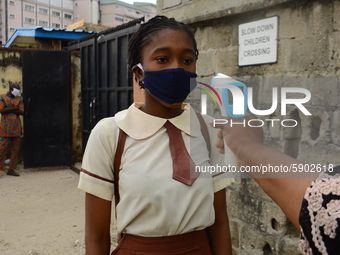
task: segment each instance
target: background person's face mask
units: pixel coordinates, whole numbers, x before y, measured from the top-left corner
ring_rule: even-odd
[[[191,91],[197,86],[196,80],[197,74],[187,71],[181,68],[171,69],[165,69],[157,71],[144,71],[144,70],[141,64],[136,65],[144,72],[144,87],[148,89],[150,93],[159,99],[168,104],[183,102]]]
[[[13,91],[11,93],[15,96],[19,95],[20,91],[19,89],[13,88]]]

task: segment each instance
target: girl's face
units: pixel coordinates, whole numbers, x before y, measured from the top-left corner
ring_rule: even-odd
[[[159,32],[152,37],[151,42],[142,49],[141,56],[141,63],[143,66],[145,71],[156,71],[164,69],[182,68],[187,71],[195,73],[196,71],[196,58],[194,45],[192,41],[185,31],[179,30],[166,29]]]
[[[157,71],[165,69],[170,69],[181,68],[187,71],[194,73],[196,72],[196,57],[194,45],[187,33],[181,30],[166,29],[158,32],[151,38],[150,43],[143,48],[141,52],[141,63],[145,71]],[[139,82],[144,80],[144,73],[138,68],[132,68]],[[161,101],[150,94],[158,102],[167,107],[172,108],[180,107],[181,103],[177,103],[169,105]],[[146,94],[150,93],[146,89]]]

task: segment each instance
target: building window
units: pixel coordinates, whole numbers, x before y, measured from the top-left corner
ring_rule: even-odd
[[[123,18],[115,17],[115,20],[120,22],[124,22],[124,19]]]
[[[48,26],[48,22],[47,21],[39,20],[39,26],[49,27]]]
[[[48,9],[43,8],[39,8],[39,13],[46,14],[48,14]]]
[[[9,1],[10,6],[11,5],[15,5],[15,1]]]
[[[64,14],[64,18],[67,19],[72,19],[72,15],[68,14]]]
[[[35,24],[35,19],[25,17],[25,23],[34,24]]]
[[[119,6],[117,5],[114,7],[117,9],[119,9]]]
[[[56,16],[60,17],[60,12],[54,11],[52,11],[52,16]]]
[[[138,11],[136,11],[136,14],[140,14],[140,12]]]
[[[26,5],[25,4],[24,9],[28,11],[33,11],[34,13],[34,6]]]
[[[10,28],[9,30],[13,32],[14,30],[15,32],[15,28]]]
[[[74,6],[79,6],[79,3],[74,3]]]
[[[128,12],[132,12],[132,10],[130,9],[128,9]]]
[[[10,18],[15,18],[15,15],[14,14],[10,14],[9,17]]]
[[[52,23],[52,28],[57,28],[55,29],[60,28],[60,24],[56,23]]]

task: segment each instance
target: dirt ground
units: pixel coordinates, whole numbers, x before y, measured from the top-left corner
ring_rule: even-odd
[[[30,169],[24,169],[20,165],[17,171],[21,177],[15,177],[6,175],[4,171],[0,171],[0,255],[24,255],[29,254],[38,255],[72,255],[85,254],[84,233],[84,193],[77,189],[79,175],[75,172],[68,168]],[[112,249],[117,244],[115,239],[116,233],[114,215],[112,221]]]

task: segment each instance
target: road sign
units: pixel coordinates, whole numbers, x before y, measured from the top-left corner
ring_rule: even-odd
[[[239,38],[238,36],[239,44],[239,66],[255,65],[260,64],[266,64],[273,63],[277,62],[278,28],[278,16],[274,16],[272,17],[239,25]]]

